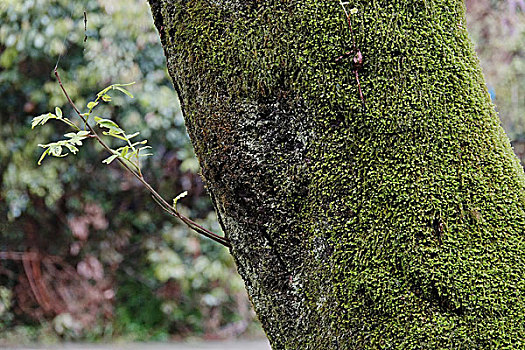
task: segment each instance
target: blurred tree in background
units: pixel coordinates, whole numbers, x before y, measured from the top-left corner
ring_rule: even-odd
[[[241,281],[226,248],[193,234],[161,211],[137,181],[127,174],[115,163],[108,167],[100,163],[107,156],[98,145],[89,142],[74,159],[46,159],[40,167],[36,164],[42,150],[36,145],[58,139],[64,132],[63,125],[51,123],[31,133],[31,118],[62,106],[66,115],[73,116],[51,72],[60,57],[59,70],[67,90],[78,105],[85,105],[99,90],[112,83],[138,82],[130,88],[136,97],[116,96],[113,104],[100,107],[99,115],[112,118],[130,132],[139,131],[152,147],[154,155],[144,165],[146,179],[168,199],[184,191],[190,194],[178,204],[181,210],[215,232],[220,230],[198,173],[199,167],[186,134],[178,101],[165,70],[165,58],[146,3],[141,0],[1,0],[0,8],[0,338],[15,340],[58,336],[65,339],[108,339],[119,335],[141,340],[196,334],[212,337],[236,336],[251,327],[253,316]],[[504,125],[511,138],[525,137],[525,0],[467,0],[469,30],[475,41],[489,86]],[[87,14],[87,29],[84,33],[84,10]]]
[[[466,0],[468,15],[467,19],[469,32],[476,45],[476,50],[480,59],[487,84],[493,100],[497,106],[503,126],[511,140],[525,140],[525,0]]]
[[[215,232],[220,230],[198,173],[199,168],[187,136],[178,101],[166,72],[164,55],[147,4],[136,0],[90,1],[70,0],[1,0],[0,8],[0,330],[3,338],[40,338],[55,334],[66,339],[97,339],[124,335],[138,339],[165,339],[170,336],[196,334],[214,337],[227,337],[242,333],[251,323],[253,316],[244,289],[227,249],[190,232],[159,209],[140,184],[115,163],[108,167],[100,162],[107,156],[97,144],[89,142],[75,158],[46,159],[40,167],[36,162],[42,151],[38,144],[60,139],[65,130],[59,123],[50,123],[36,131],[31,131],[31,117],[62,107],[65,115],[75,118],[51,73],[60,55],[58,67],[67,90],[77,105],[85,105],[100,90],[111,83],[138,82],[130,88],[136,97],[132,101],[124,95],[115,97],[114,103],[101,107],[96,114],[115,120],[127,130],[140,131],[142,137],[148,139],[155,155],[144,163],[145,175],[149,182],[169,199],[185,190],[190,195],[179,202],[179,209]],[[84,10],[87,15],[87,31],[84,32]]]

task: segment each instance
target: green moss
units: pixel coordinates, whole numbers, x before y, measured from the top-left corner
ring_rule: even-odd
[[[335,64],[333,59],[352,49],[352,40],[338,1],[179,1],[154,13],[163,32],[170,72],[182,98],[188,127],[207,183],[234,246],[233,253],[265,329],[275,349],[452,349],[523,348],[525,311],[523,306],[525,255],[522,231],[525,223],[523,173],[502,130],[484,84],[483,78],[465,28],[462,1],[350,1],[359,11],[352,18],[357,45],[364,55],[364,68],[358,73],[366,101],[364,109],[351,64]]]

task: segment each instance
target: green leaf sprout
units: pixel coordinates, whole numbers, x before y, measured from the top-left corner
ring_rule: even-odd
[[[55,114],[49,113],[34,117],[32,121],[32,128],[46,124],[50,119],[55,119],[65,123],[76,131],[63,134],[66,139],[46,144],[38,144],[45,149],[38,161],[39,166],[47,155],[61,158],[66,156],[70,153],[62,153],[65,146],[73,155],[79,151],[78,147],[83,145],[82,141],[88,138],[95,138],[111,155],[101,162],[108,165],[116,160],[145,186],[159,206],[171,215],[179,219],[191,229],[198,233],[215,241],[227,247],[231,247],[230,241],[226,237],[222,237],[206,229],[180,213],[176,209],[177,201],[187,195],[187,191],[180,194],[173,200],[173,206],[169,205],[163,197],[145,180],[141,170],[140,159],[153,154],[145,151],[152,148],[147,145],[148,140],[131,141],[141,134],[137,132],[129,134],[113,120],[96,116],[94,118],[94,126],[90,121],[90,117],[94,110],[101,102],[106,103],[112,102],[112,98],[108,93],[114,89],[133,99],[133,95],[125,88],[135,83],[110,85],[97,93],[95,100],[88,102],[86,106],[89,111],[82,113],[75,105],[61,82],[60,75],[55,67],[55,75],[61,88],[69,103],[83,124],[84,130],[68,119],[63,116],[63,112],[59,107],[55,107]],[[125,142],[125,144],[115,149],[110,147],[95,130],[95,126],[102,129],[102,135]]]

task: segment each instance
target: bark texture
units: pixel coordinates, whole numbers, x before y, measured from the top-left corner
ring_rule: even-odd
[[[350,0],[349,7],[359,10],[352,18],[356,42],[365,60],[359,77],[366,104],[362,104],[350,59],[333,61],[353,48],[350,30],[338,1],[286,0],[149,0],[168,60],[168,68],[183,105],[187,126],[224,231],[232,242],[232,252],[255,309],[274,349],[525,349],[525,313],[524,174],[500,125],[465,27],[464,6],[461,0]]]

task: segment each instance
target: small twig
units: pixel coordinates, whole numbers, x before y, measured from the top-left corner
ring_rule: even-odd
[[[363,94],[362,91],[359,78],[358,71],[359,70],[354,70],[355,75],[357,84],[358,85],[358,89],[361,100],[362,100],[363,108],[366,108],[365,103],[365,99]]]
[[[154,190],[148,182],[146,182],[143,176],[132,169],[119,156],[115,159],[127,170],[144,185],[161,208],[163,209],[171,215],[178,218],[190,228],[196,232],[217,242],[231,249],[231,242],[225,237],[220,236],[206,229],[192,220],[181,214],[172,207],[158,192]],[[89,131],[98,142],[111,154],[113,154],[112,150],[102,139],[96,132],[79,110],[71,99],[63,85],[60,76],[56,67],[55,66],[54,73],[61,88],[68,102],[87,127]]]
[[[84,12],[84,34],[85,32],[84,40],[84,44],[87,40],[87,14],[85,10]]]
[[[345,14],[350,31],[351,35],[353,52],[354,54],[352,61],[353,70],[355,75],[358,88],[359,95],[361,100],[362,100],[363,108],[366,108],[365,103],[365,99],[361,88],[358,71],[362,68],[363,60],[363,56],[361,52],[357,47],[355,36],[352,24],[350,15],[345,7],[345,3],[342,2],[342,0],[338,0]]]
[[[221,244],[231,248],[231,245],[229,241],[226,237],[219,236],[212,232],[199,225],[190,219],[177,212],[173,207],[161,202],[161,200],[152,193],[152,197],[155,202],[164,210],[169,214],[176,217],[185,223],[189,227],[193,230],[200,234],[205,236]]]
[[[344,12],[350,29],[353,47],[354,51],[357,51],[356,41],[355,38],[351,21],[351,19],[350,15],[346,9],[342,0],[339,0],[339,2]]]

